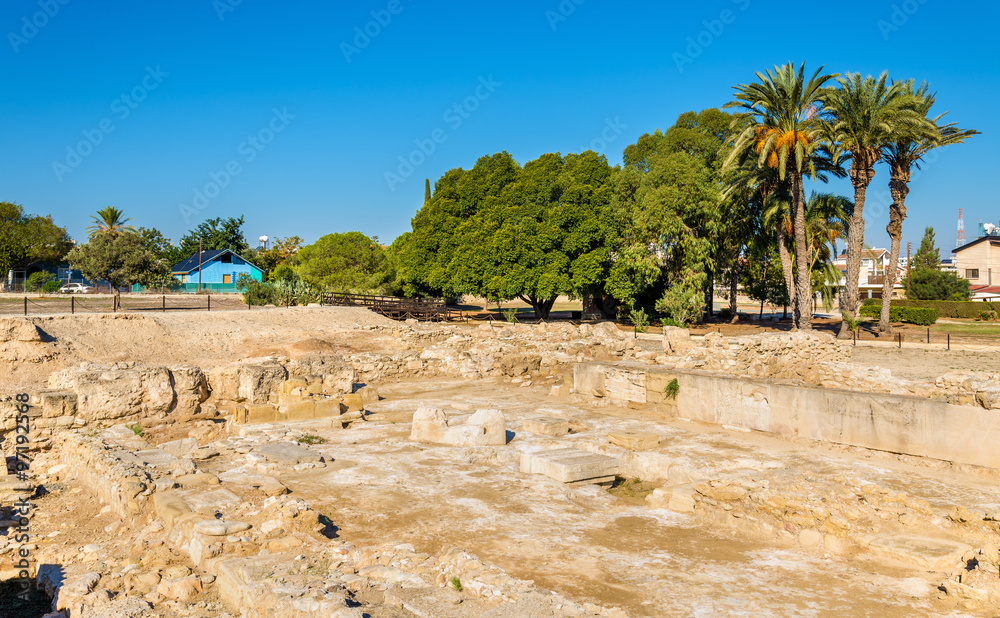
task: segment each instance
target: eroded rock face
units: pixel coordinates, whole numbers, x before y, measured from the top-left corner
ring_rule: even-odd
[[[681,354],[694,347],[691,338],[690,333],[687,329],[673,326],[663,326],[663,350],[669,354]]]
[[[500,410],[484,409],[476,411],[466,422],[452,425],[443,410],[421,406],[415,413],[410,438],[415,441],[462,446],[506,445],[506,427],[504,415]]]
[[[218,399],[244,403],[261,404],[270,402],[272,394],[276,395],[282,383],[288,379],[288,370],[274,358],[263,358],[261,359],[248,359],[213,369],[210,373],[210,379],[213,395]]]
[[[49,388],[76,393],[76,413],[78,418],[85,422],[118,419],[134,416],[161,416],[169,414],[191,415],[199,413],[200,404],[208,398],[208,386],[203,373],[199,368],[184,366],[174,368],[134,365],[127,363],[119,363],[111,366],[92,364],[86,364],[78,368],[55,372],[49,376]]]

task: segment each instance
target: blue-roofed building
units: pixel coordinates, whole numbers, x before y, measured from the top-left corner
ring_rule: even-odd
[[[197,253],[172,267],[172,273],[181,283],[181,291],[194,292],[198,290],[200,270],[201,289],[214,293],[237,292],[236,284],[240,276],[245,274],[258,281],[262,280],[263,273],[260,268],[248,262],[230,250],[210,250]]]

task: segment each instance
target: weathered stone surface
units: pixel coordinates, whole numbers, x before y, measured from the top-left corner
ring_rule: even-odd
[[[978,391],[976,394],[976,401],[984,408],[990,410],[1000,410],[1000,388],[995,387]]]
[[[422,442],[443,443],[445,434],[448,429],[448,420],[443,410],[427,407],[419,407],[415,413],[413,419],[410,437],[411,440]]]
[[[904,535],[891,535],[870,539],[869,550],[879,556],[930,570],[949,570],[960,561],[963,553],[971,549],[970,545],[946,539]]]
[[[184,488],[212,485],[216,485],[220,484],[220,479],[215,475],[210,473],[201,472],[178,476],[173,481]]]
[[[516,377],[526,374],[534,374],[539,371],[541,364],[541,356],[533,354],[513,354],[504,356],[500,360],[500,368],[504,375]]]
[[[499,410],[484,409],[476,411],[464,424],[454,427],[450,427],[444,437],[444,443],[456,446],[475,446],[506,445],[506,430],[504,414]]]
[[[137,451],[134,455],[146,464],[155,467],[168,467],[176,464],[178,460],[177,457],[159,448]]]
[[[606,366],[592,363],[579,363],[574,365],[573,369],[574,375],[574,389],[577,393],[597,397],[604,397],[606,393],[605,386],[605,375],[607,371]]]
[[[323,462],[323,457],[317,453],[305,447],[289,442],[277,442],[261,445],[254,449],[254,452],[260,454],[268,461],[273,463],[293,465],[312,462],[318,463]]]
[[[184,438],[182,439],[176,440],[160,444],[158,448],[163,450],[177,457],[182,457],[198,449],[198,443],[196,439],[192,438]]]
[[[693,513],[695,505],[694,495],[696,493],[690,484],[676,486],[654,489],[646,498],[646,502],[652,508],[664,508],[681,513]]]
[[[244,522],[213,519],[205,519],[194,524],[194,532],[208,536],[225,536],[248,530],[251,526]]]
[[[202,583],[199,577],[192,576],[187,577],[162,580],[157,586],[156,591],[160,594],[167,598],[185,602],[193,600],[202,590]]]
[[[571,428],[569,420],[547,417],[540,417],[524,420],[521,424],[521,429],[528,432],[536,434],[557,437],[570,433]]]
[[[191,509],[196,510],[203,507],[218,509],[233,504],[241,502],[240,497],[228,490],[223,488],[217,488],[217,489],[194,491],[185,494],[183,499],[189,505]]]
[[[617,474],[619,467],[618,459],[573,448],[566,448],[547,451],[539,451],[521,454],[520,469],[522,473],[532,473],[545,475],[565,483],[583,481]]]
[[[267,403],[272,392],[276,391],[287,378],[287,370],[281,365],[277,363],[263,363],[259,364],[246,364],[240,367],[238,394],[240,400],[255,404]]]
[[[656,447],[659,443],[659,437],[657,434],[645,432],[617,432],[609,434],[609,441],[613,444],[629,450],[644,450]]]
[[[663,350],[669,354],[682,354],[695,346],[691,339],[689,330],[684,328],[669,326],[663,326]]]

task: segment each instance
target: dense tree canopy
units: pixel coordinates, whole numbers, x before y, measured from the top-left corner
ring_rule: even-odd
[[[368,292],[379,290],[387,277],[384,250],[375,240],[359,232],[327,234],[312,244],[301,248],[295,255],[293,262],[294,271],[306,282],[338,291],[357,292]]]
[[[206,220],[180,239],[180,253],[186,258],[191,256],[199,250],[199,240],[203,240],[203,247],[204,251],[228,249],[248,260],[250,248],[243,234],[244,216],[237,218],[230,217],[225,219],[219,218]]]
[[[438,180],[431,198],[413,219],[413,230],[396,241],[392,248],[403,293],[452,296],[463,294],[480,295],[496,302],[519,298],[532,305],[538,317],[546,318],[557,296],[565,294],[577,297],[602,291],[612,259],[614,218],[610,208],[610,182],[614,171],[603,156],[590,151],[576,155],[546,154],[520,167],[507,152],[482,157],[471,170],[451,170]]]
[[[60,262],[73,245],[65,229],[55,225],[51,218],[26,214],[22,206],[8,202],[0,202],[0,277],[5,281],[9,270],[24,267],[35,262]]]
[[[71,267],[81,271],[86,278],[95,282],[103,280],[111,284],[116,296],[119,288],[137,284],[149,287],[159,286],[171,280],[170,268],[163,260],[157,259],[147,247],[142,236],[134,231],[107,231],[94,235],[87,243],[74,248],[67,256]]]

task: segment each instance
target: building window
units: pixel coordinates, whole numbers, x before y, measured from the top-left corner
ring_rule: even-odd
[[[232,282],[232,275],[228,274],[224,274],[222,283],[225,284],[231,284]]]
[[[971,280],[979,280],[979,269],[965,269],[965,278]]]
[[[232,257],[230,254],[226,254],[222,256],[221,257],[220,261],[223,263],[232,263]]]

